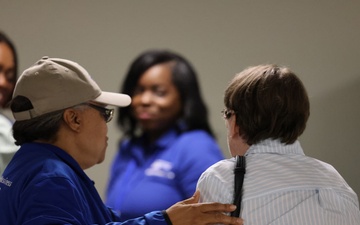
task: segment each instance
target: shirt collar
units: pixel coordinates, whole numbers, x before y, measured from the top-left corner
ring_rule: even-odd
[[[149,147],[153,149],[163,149],[171,145],[176,139],[179,134],[179,129],[175,126],[174,126],[165,133]],[[140,143],[143,145],[145,139],[145,135],[140,138]]]
[[[299,141],[298,140],[296,141],[292,144],[287,144],[283,143],[278,139],[266,139],[256,144],[250,146],[250,147],[245,154],[245,156],[252,154],[262,153],[283,154],[290,154],[305,155]]]

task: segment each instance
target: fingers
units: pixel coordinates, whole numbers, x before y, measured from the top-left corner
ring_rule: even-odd
[[[243,224],[243,220],[241,218],[233,217],[223,214],[225,213],[234,211],[236,208],[236,206],[231,204],[211,203],[202,203],[197,205],[198,209],[202,212],[204,217],[204,218],[201,220],[207,224],[213,224],[217,223],[235,225],[241,225]]]
[[[203,214],[195,219],[192,223],[193,224],[199,225],[204,224],[208,225],[209,224],[219,224],[238,225],[243,225],[243,221],[241,218],[233,217],[220,213],[205,213],[207,214]]]
[[[206,213],[207,212],[231,212],[235,210],[236,208],[236,206],[231,204],[212,203],[202,203],[198,205],[198,206],[202,212]]]
[[[172,206],[166,210],[166,212],[170,219],[173,225],[190,225],[188,224],[197,225],[220,224],[239,225],[243,225],[243,219],[235,217],[231,217],[224,214],[234,211],[236,208],[236,206],[231,204],[211,203],[198,203],[200,196],[199,191],[196,191],[193,196],[183,201],[177,203]]]
[[[212,213],[214,214],[209,214],[208,217],[209,220],[207,224],[212,224],[217,223],[233,225],[243,225],[243,220],[240,218],[228,216],[224,214],[220,213]]]

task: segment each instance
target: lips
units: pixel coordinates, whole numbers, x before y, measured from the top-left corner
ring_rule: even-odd
[[[151,113],[145,112],[141,112],[137,113],[137,115],[138,119],[143,120],[148,120],[152,118],[153,116],[152,117]]]

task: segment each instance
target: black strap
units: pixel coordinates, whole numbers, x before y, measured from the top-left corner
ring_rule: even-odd
[[[245,166],[246,168],[245,161],[245,157],[243,156],[236,156],[236,165],[234,169],[234,199],[233,204],[237,206],[236,210],[231,213],[231,216],[235,217],[239,217],[240,215],[241,204],[242,198],[242,189],[244,177],[244,175],[246,171]]]

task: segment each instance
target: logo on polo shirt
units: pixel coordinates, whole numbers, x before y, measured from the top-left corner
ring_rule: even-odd
[[[172,170],[173,166],[171,162],[160,159],[154,161],[149,168],[145,170],[145,174],[148,176],[154,176],[163,177],[169,179],[173,179],[175,178],[175,174]]]
[[[0,183],[1,183],[9,187],[12,185],[12,181],[10,181],[1,176],[0,179]]]

